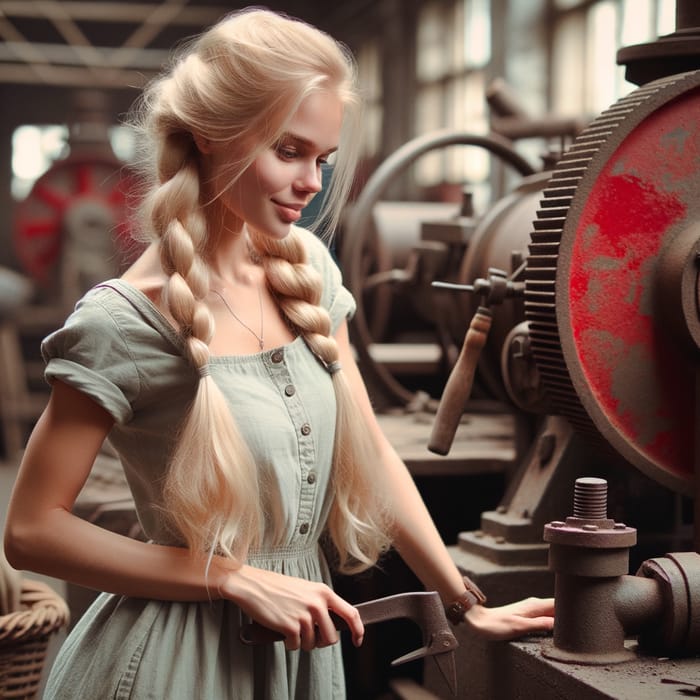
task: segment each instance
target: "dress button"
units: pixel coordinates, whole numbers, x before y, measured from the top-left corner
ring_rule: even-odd
[[[286,396],[290,397],[294,395],[295,393],[295,388],[294,386],[290,384],[285,387],[284,392]]]
[[[310,471],[307,476],[307,482],[310,484],[314,484],[316,481],[316,472],[314,471]]]
[[[281,350],[277,350],[272,353],[271,358],[272,362],[274,363],[278,363],[282,362],[283,358],[283,353]]]
[[[309,529],[309,524],[305,522],[306,523],[302,523],[299,529],[300,534],[304,535],[308,533]]]
[[[307,436],[311,433],[311,426],[307,423],[306,423],[301,426],[300,432],[301,430],[302,435]]]

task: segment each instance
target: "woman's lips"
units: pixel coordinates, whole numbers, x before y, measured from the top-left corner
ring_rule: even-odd
[[[297,221],[301,218],[302,205],[290,204],[281,203],[273,200],[273,202],[282,220],[288,223],[293,223]]]

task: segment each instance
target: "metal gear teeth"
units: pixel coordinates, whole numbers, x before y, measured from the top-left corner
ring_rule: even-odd
[[[641,87],[621,99],[587,125],[556,165],[543,193],[533,226],[524,276],[525,282],[524,304],[533,355],[552,408],[569,420],[573,428],[603,446],[608,446],[583,406],[575,389],[564,357],[557,318],[556,277],[559,249],[570,208],[578,187],[592,162],[629,116],[634,114],[652,96],[683,78],[685,73],[658,80]]]

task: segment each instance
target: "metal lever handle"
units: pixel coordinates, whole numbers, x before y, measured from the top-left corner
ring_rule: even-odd
[[[420,626],[423,637],[423,646],[393,661],[392,666],[425,657],[433,657],[454,696],[456,692],[456,670],[454,652],[458,645],[458,641],[450,629],[440,598],[436,592],[423,592],[403,593],[361,603],[356,606],[365,625],[397,618],[408,618]],[[285,639],[283,635],[254,621],[243,625],[240,632],[240,640],[246,644],[261,644]],[[348,628],[344,620],[331,611],[330,615],[337,630]]]
[[[439,404],[428,445],[429,450],[440,455],[447,455],[450,449],[466,403],[471,393],[478,360],[482,349],[486,342],[492,321],[492,313],[486,306],[479,306],[466,333],[460,353],[448,379]]]
[[[413,619],[422,629],[425,637],[429,639],[431,635],[439,632],[450,631],[438,594],[434,592],[412,592],[399,594],[360,603],[355,606],[360,614],[363,624],[367,625],[391,619],[403,618]],[[284,635],[255,621],[242,626],[240,637],[245,644],[260,644],[284,639]],[[343,630],[348,629],[347,622],[331,610],[330,616],[336,629]]]

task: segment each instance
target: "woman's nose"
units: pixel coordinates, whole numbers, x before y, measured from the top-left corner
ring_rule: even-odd
[[[321,167],[315,162],[305,166],[297,182],[299,189],[309,192],[317,193],[321,191],[322,187],[322,174]]]

